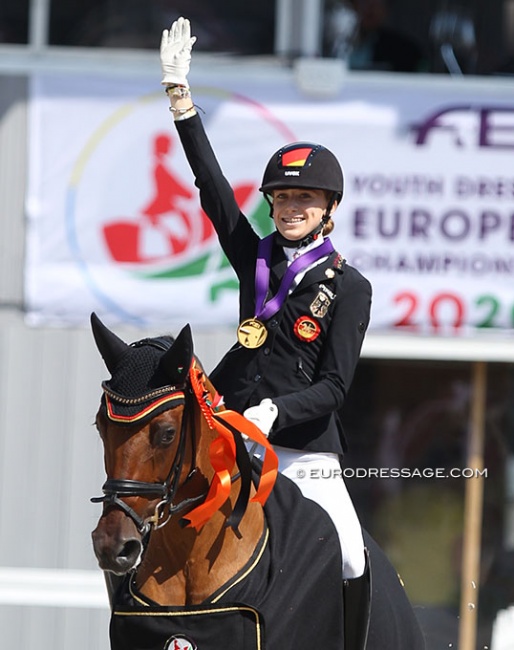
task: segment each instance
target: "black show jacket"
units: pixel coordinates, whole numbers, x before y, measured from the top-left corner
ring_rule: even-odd
[[[240,412],[269,396],[277,406],[279,414],[269,438],[273,444],[291,448],[344,454],[346,444],[337,412],[342,406],[351,383],[369,321],[371,304],[371,287],[369,282],[335,251],[327,259],[307,272],[299,284],[288,296],[280,311],[266,321],[268,336],[263,346],[250,350],[237,343],[227,353],[210,376],[215,386],[224,397],[227,407]],[[200,117],[196,116],[175,122],[187,158],[194,174],[203,208],[215,227],[222,247],[238,277],[240,285],[240,320],[255,317],[255,268],[259,238],[236,203],[233,192],[218,163],[206,135]],[[282,248],[274,243],[272,253],[269,298],[276,293],[288,263]],[[308,340],[295,333],[295,326],[302,317],[315,322],[319,328],[318,337]],[[330,307],[321,317],[315,315],[320,297]]]

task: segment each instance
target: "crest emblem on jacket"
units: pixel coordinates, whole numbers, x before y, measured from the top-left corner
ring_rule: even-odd
[[[329,308],[332,301],[335,297],[335,294],[323,284],[320,284],[319,287],[320,290],[317,295],[313,302],[311,303],[310,308],[311,313],[318,318],[323,318],[327,313]]]

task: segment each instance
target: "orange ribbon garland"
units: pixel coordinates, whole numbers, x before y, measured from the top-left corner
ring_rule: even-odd
[[[242,433],[265,449],[262,470],[257,491],[250,501],[254,502],[258,502],[264,505],[271,492],[277,477],[278,469],[278,458],[267,438],[255,424],[240,414],[232,410],[227,410],[219,414],[220,417]]]
[[[236,448],[233,434],[223,422],[227,423],[263,447],[265,452],[261,474],[257,490],[251,501],[264,505],[271,492],[278,473],[278,459],[270,443],[258,427],[236,411],[226,410],[215,414],[212,404],[212,397],[205,384],[203,371],[193,362],[190,372],[191,385],[202,412],[211,430],[215,430],[220,435],[212,441],[209,451],[210,461],[215,472],[205,501],[183,517],[189,521],[188,525],[198,530],[219,510],[230,496],[231,486],[231,474],[236,462]]]

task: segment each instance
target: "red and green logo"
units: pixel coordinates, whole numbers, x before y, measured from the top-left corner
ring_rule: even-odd
[[[68,239],[73,255],[90,291],[111,311],[116,311],[123,320],[137,320],[133,307],[135,293],[162,291],[168,284],[199,278],[208,289],[205,301],[215,303],[225,291],[238,290],[237,279],[221,249],[214,228],[201,207],[193,176],[184,155],[162,93],[156,93],[122,106],[106,119],[91,136],[75,164],[68,187],[66,213]],[[240,208],[260,236],[266,236],[273,228],[268,205],[258,190],[262,171],[270,151],[285,141],[294,139],[294,135],[263,106],[247,98],[215,89],[197,89],[194,98],[205,110],[202,119]],[[254,150],[263,147],[260,157]]]

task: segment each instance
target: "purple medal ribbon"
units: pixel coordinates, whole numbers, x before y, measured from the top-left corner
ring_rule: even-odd
[[[282,306],[296,275],[318,260],[334,251],[334,247],[328,238],[319,246],[301,255],[289,265],[283,277],[278,291],[275,296],[265,303],[265,299],[268,291],[270,273],[271,253],[274,233],[259,241],[256,265],[255,285],[256,305],[255,318],[266,320],[279,311]]]

